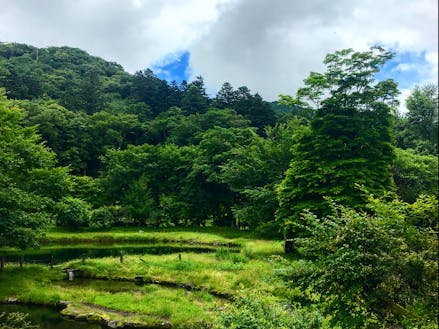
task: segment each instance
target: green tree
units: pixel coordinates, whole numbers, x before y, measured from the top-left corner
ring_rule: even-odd
[[[55,168],[55,155],[43,143],[33,127],[25,127],[21,125],[24,114],[18,107],[13,106],[11,101],[8,101],[4,95],[4,90],[0,90],[0,141],[0,246],[7,246],[25,248],[37,246],[39,237],[41,236],[50,216],[50,210],[54,202],[61,197],[66,189],[67,179],[66,169]]]
[[[68,196],[58,202],[55,206],[56,220],[56,224],[59,226],[74,227],[89,226],[90,210],[90,205],[84,201],[80,199]]]
[[[92,140],[90,135],[89,118],[85,113],[70,111],[52,100],[38,100],[34,101],[14,101],[18,106],[26,110],[26,116],[23,123],[28,126],[36,126],[38,132],[45,141],[47,146],[56,153],[59,164],[63,166],[69,166],[72,172],[76,174],[83,174],[87,172],[89,162],[92,156],[91,151]]]
[[[229,108],[233,108],[237,100],[237,93],[229,82],[225,82],[222,86],[220,90],[218,92],[214,100],[214,106],[220,109]]]
[[[189,178],[193,160],[196,156],[197,149],[191,146],[179,147],[171,144],[154,146],[146,144],[140,146],[130,146],[125,150],[110,150],[105,159],[106,166],[99,180],[108,204],[121,205],[131,219],[133,224],[159,226],[189,224],[199,220],[205,220],[205,216],[200,219],[196,208],[198,200],[194,196],[197,192],[191,178]],[[177,212],[173,211],[179,208]]]
[[[204,84],[204,80],[201,76],[197,76],[195,80],[188,84],[187,88],[183,92],[181,102],[181,107],[185,114],[204,113],[206,112],[209,106],[210,101],[207,96]]]
[[[406,104],[408,111],[405,118],[400,119],[402,122],[397,133],[398,146],[404,148],[411,148],[422,154],[429,154],[437,156],[438,152],[438,92],[437,85],[430,84],[415,88],[407,99]]]
[[[392,188],[390,166],[394,157],[390,129],[392,106],[396,105],[395,97],[398,93],[395,82],[389,80],[374,82],[374,77],[384,63],[392,57],[392,53],[385,51],[381,48],[374,47],[365,52],[355,52],[350,49],[340,51],[327,55],[324,62],[328,70],[322,74],[313,72],[305,81],[305,87],[298,90],[295,104],[316,109],[309,130],[303,130],[295,136],[296,144],[293,150],[293,159],[284,179],[278,189],[279,209],[276,218],[283,223],[286,235],[294,238],[303,233],[301,220],[299,215],[303,209],[310,209],[320,215],[328,213],[331,209],[325,201],[324,196],[330,197],[342,204],[357,208],[365,205],[365,198],[362,191],[355,187],[358,183],[378,195]]]
[[[278,237],[280,232],[278,223],[274,221],[276,210],[278,206],[276,195],[275,186],[281,182],[292,158],[291,149],[293,145],[292,134],[301,127],[297,121],[290,122],[266,129],[265,138],[258,135],[253,136],[249,143],[235,146],[231,151],[232,156],[221,167],[220,180],[239,196],[235,201],[233,208],[233,213],[236,218],[238,225],[255,229],[266,235]]]
[[[190,177],[196,182],[197,190],[202,192],[199,196],[199,201],[206,216],[213,219],[214,224],[221,226],[235,226],[235,220],[232,211],[232,207],[236,201],[237,193],[231,190],[229,186],[223,183],[222,179],[221,168],[234,156],[233,151],[236,147],[241,146],[249,145],[253,139],[257,136],[254,128],[227,128],[215,127],[201,134],[201,140],[198,146],[198,155],[194,160]]]
[[[438,195],[438,159],[436,156],[428,155],[421,155],[410,149],[406,150],[395,148],[396,157],[391,169],[396,187],[396,191],[401,199],[407,202],[414,202],[420,194]]]
[[[214,105],[219,108],[222,109],[226,108],[233,109],[239,114],[243,116],[250,121],[251,126],[258,128],[258,133],[263,135],[265,126],[273,126],[276,122],[276,117],[274,111],[268,102],[265,102],[259,94],[252,95],[248,87],[242,86],[235,91],[229,82],[225,82],[214,100]]]
[[[165,111],[170,107],[179,105],[179,98],[176,91],[171,88],[165,81],[156,77],[150,69],[136,72],[132,79],[132,86],[131,93],[135,100],[143,102],[149,106],[155,116]]]

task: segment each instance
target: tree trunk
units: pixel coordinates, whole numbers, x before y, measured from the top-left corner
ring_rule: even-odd
[[[284,247],[285,253],[293,253],[295,251],[294,240],[292,239],[288,239],[286,240],[285,241]]]

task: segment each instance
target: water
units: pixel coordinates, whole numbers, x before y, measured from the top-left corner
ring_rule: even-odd
[[[66,246],[61,248],[45,247],[37,250],[17,251],[0,251],[0,255],[4,256],[6,262],[19,262],[20,256],[24,255],[23,262],[27,263],[48,264],[54,264],[84,257],[89,258],[112,257],[119,257],[120,254],[127,255],[154,254],[158,255],[185,252],[206,253],[211,252],[215,252],[216,248],[204,246],[203,247],[193,246],[163,245],[165,246],[154,245],[112,246],[83,245],[79,246]]]
[[[92,323],[72,320],[64,318],[60,315],[59,311],[54,308],[39,306],[20,305],[0,304],[0,313],[4,312],[8,313],[15,312],[28,313],[29,315],[28,320],[32,322],[33,325],[38,325],[40,329],[100,329],[107,328],[97,323]]]

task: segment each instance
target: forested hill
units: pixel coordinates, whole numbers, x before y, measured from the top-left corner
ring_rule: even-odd
[[[81,230],[107,230],[104,240],[110,241],[115,230],[133,231],[133,240],[150,230],[151,238],[159,229],[197,227],[190,237],[198,236],[202,225],[212,232],[225,232],[220,225],[251,232],[236,240],[243,243],[242,251],[236,255],[223,248],[206,257],[192,254],[170,255],[169,264],[135,260],[120,254],[120,265],[108,259],[80,264],[89,273],[121,273],[124,278],[142,273],[174,273],[195,289],[214,291],[240,291],[234,307],[221,311],[225,327],[234,327],[292,328],[437,328],[438,292],[437,234],[438,230],[438,91],[436,85],[416,86],[407,99],[407,115],[398,114],[398,84],[391,79],[377,80],[377,75],[394,54],[378,46],[359,53],[349,48],[326,55],[324,72],[311,72],[294,96],[281,94],[279,102],[270,104],[244,86],[235,88],[226,82],[214,97],[207,96],[202,77],[179,84],[166,82],[147,69],[130,75],[119,65],[89,55],[82,50],[65,47],[37,48],[25,45],[0,43],[0,249],[38,247],[46,230],[67,230],[81,241]],[[26,292],[22,300],[58,300],[61,294],[47,294],[40,289]],[[24,286],[29,286],[29,271],[8,265],[7,272],[17,287],[15,276],[26,278]],[[261,239],[285,239],[285,252],[293,254],[291,258],[279,250],[279,241],[268,244]],[[263,282],[265,288],[258,292],[254,282]],[[133,229],[115,229],[122,226],[138,226]],[[272,309],[277,297],[282,303]],[[306,306],[306,312],[294,311]]]
[[[123,97],[127,95],[123,90],[131,77],[125,72],[119,64],[107,62],[100,58],[94,57],[79,49],[66,47],[52,47],[40,49],[32,46],[21,44],[0,44],[1,76],[1,83],[9,92],[8,96],[15,99],[33,99],[45,96],[55,99],[62,105],[71,110],[84,110],[90,113],[103,109],[105,99],[104,95],[111,93],[116,97]]]
[[[378,48],[360,54],[347,49],[327,56],[328,72],[312,73],[295,97],[283,95],[279,103],[270,104],[244,86],[235,88],[226,82],[214,98],[207,95],[202,77],[179,85],[161,80],[149,69],[130,75],[121,66],[90,55],[81,50],[67,47],[36,48],[28,45],[0,43],[0,115],[2,126],[0,130],[0,172],[1,228],[0,245],[33,245],[39,228],[49,223],[61,226],[91,226],[134,225],[167,226],[197,225],[240,226],[270,236],[294,235],[300,225],[300,213],[306,208],[322,216],[329,211],[327,197],[346,206],[364,210],[366,190],[378,196],[394,192],[405,201],[412,203],[421,195],[437,195],[437,86],[422,86],[414,89],[408,100],[409,113],[403,117],[395,114],[397,84],[390,80],[376,82],[373,77],[392,55]],[[17,239],[17,228],[21,228],[24,241]]]
[[[27,118],[29,124],[39,125],[39,132],[47,142],[48,146],[56,152],[61,165],[69,165],[73,173],[82,173],[95,176],[100,167],[99,156],[103,154],[103,149],[110,147],[121,149],[130,144],[136,145],[145,143],[158,144],[171,140],[180,145],[193,142],[196,133],[214,125],[229,127],[256,127],[259,134],[263,134],[264,127],[274,125],[276,121],[275,114],[269,103],[264,101],[258,94],[252,94],[247,87],[241,87],[236,90],[226,82],[216,98],[209,98],[206,93],[202,76],[189,83],[184,81],[179,85],[174,82],[169,84],[165,81],[157,78],[151,70],[139,71],[132,75],[124,71],[121,66],[90,55],[80,49],[65,47],[51,47],[42,49],[22,44],[4,44],[0,45],[0,85],[6,89],[8,98],[31,101],[20,104],[30,112]],[[206,113],[213,108],[230,110],[219,113]],[[74,136],[68,131],[72,129],[78,131]],[[53,128],[59,129],[55,134]],[[92,141],[93,146],[87,145]],[[48,132],[48,125],[52,130]]]
[[[150,119],[174,106],[180,107],[184,114],[205,113],[209,107],[224,108],[232,108],[249,119],[252,125],[261,129],[267,125],[273,125],[275,121],[274,114],[268,103],[263,101],[259,95],[252,95],[248,87],[241,87],[235,91],[231,85],[226,82],[217,100],[207,97],[202,76],[189,83],[183,81],[179,86],[175,81],[169,84],[164,80],[158,79],[150,69],[140,70],[133,75],[129,74],[118,64],[106,61],[100,58],[91,56],[80,49],[65,47],[38,48],[22,44],[10,44],[0,43],[0,85],[8,89],[8,97],[15,99],[35,99],[43,97],[54,99],[61,105],[71,111],[83,111],[89,114],[104,110],[110,112],[136,113]],[[135,109],[145,104],[149,109]]]

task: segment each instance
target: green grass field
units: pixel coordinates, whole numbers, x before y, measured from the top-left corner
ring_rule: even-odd
[[[0,301],[17,300],[21,302],[54,305],[62,301],[69,301],[69,306],[62,312],[92,319],[104,319],[147,324],[168,323],[177,328],[201,327],[205,324],[213,325],[219,312],[237,296],[244,292],[255,291],[281,299],[285,290],[273,274],[284,266],[283,262],[275,261],[283,252],[281,241],[260,240],[246,232],[224,229],[220,230],[204,229],[191,230],[185,229],[154,230],[138,229],[117,229],[106,231],[86,231],[76,232],[52,230],[48,232],[42,244],[43,248],[39,252],[49,252],[51,248],[81,247],[86,251],[88,246],[113,247],[122,247],[137,244],[177,245],[188,247],[185,251],[163,255],[144,254],[124,255],[122,264],[119,256],[80,259],[75,259],[59,264],[52,268],[46,265],[35,265],[25,264],[22,269],[15,263],[7,263],[0,275]],[[74,268],[80,270],[82,275],[90,279],[75,285],[66,284],[64,268]],[[195,245],[208,245],[211,249],[209,253],[190,252]],[[136,286],[130,281],[139,276],[143,277],[145,281],[160,283]],[[12,249],[0,251],[11,253]]]

